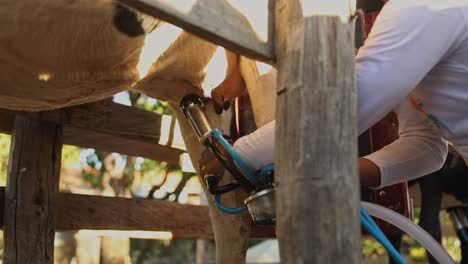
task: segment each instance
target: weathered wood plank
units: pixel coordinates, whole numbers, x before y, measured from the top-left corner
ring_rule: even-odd
[[[206,40],[224,47],[234,52],[265,62],[274,62],[273,41],[268,42],[261,40],[245,16],[225,0],[205,0],[183,1],[155,0],[118,0],[121,2],[139,11],[168,22]]]
[[[54,198],[56,209],[56,230],[68,231],[81,229],[102,230],[133,230],[156,231],[172,231],[175,238],[190,238],[213,239],[213,233],[208,212],[208,207],[204,206],[184,205],[174,203],[143,199],[136,199],[96,196],[72,194],[68,193],[56,193]],[[274,227],[256,226],[252,226],[252,238],[271,238],[275,237]],[[5,188],[0,187],[0,216],[4,213],[3,207],[4,203]],[[2,227],[4,218],[0,218],[0,227]]]
[[[57,230],[75,230],[82,229],[105,230],[134,230],[157,231],[172,231],[175,238],[190,238],[213,239],[213,232],[208,212],[208,207],[204,206],[185,205],[176,203],[143,199],[130,199],[126,198],[94,196],[60,193],[56,199],[57,203]],[[274,237],[274,230],[270,227],[253,227],[252,237],[256,238],[269,238]]]
[[[18,114],[41,120],[83,129],[136,139],[142,141],[147,141],[153,143],[158,142],[160,136],[161,122],[161,115],[136,108],[115,103],[109,100],[97,102],[48,111],[38,112],[33,112],[15,111],[4,109],[0,109],[0,124],[13,124],[14,116]]]
[[[60,193],[57,199],[57,229],[62,230],[95,229],[93,230],[134,230],[157,231],[172,231],[176,237],[207,238],[212,238],[213,234],[208,216],[208,208],[204,207],[143,199],[132,199],[116,197],[109,197],[95,196]]]
[[[103,101],[75,106],[51,111],[38,112],[40,120],[42,120],[93,131],[99,132],[141,140],[145,140],[152,143],[157,143],[160,137],[161,121],[161,115],[133,107],[119,104],[108,100]]]
[[[115,152],[132,156],[137,156],[159,161],[164,161],[170,164],[180,164],[180,156],[184,151],[177,149],[143,141],[140,141],[124,137],[120,137],[108,134],[90,131],[83,129],[67,126],[63,127],[63,143],[88,148],[93,148],[104,151]]]
[[[361,253],[359,215],[359,183],[357,172],[356,94],[354,80],[353,23],[343,24],[339,17],[327,16],[317,16],[303,17],[300,0],[282,0],[277,3],[277,25],[278,86],[277,121],[275,160],[277,187],[276,197],[277,207],[277,225],[280,244],[281,263],[361,263]]]
[[[134,199],[115,197],[109,197],[59,193],[56,198],[57,209],[57,230],[76,230],[81,229],[104,230],[134,230],[157,231],[172,231],[175,238],[188,238],[213,239],[214,237],[208,212],[208,207],[204,206],[186,205],[176,203],[143,199]],[[256,238],[266,238],[274,236],[274,232],[271,227],[254,227],[252,236]]]
[[[6,190],[5,194],[4,235],[5,246],[4,263],[53,263],[55,220],[54,193],[58,191],[62,144],[60,126],[25,117],[17,116],[14,124]]]
[[[7,133],[11,133],[15,115],[23,115],[34,119],[41,120],[63,125],[63,143],[83,147],[94,148],[100,150],[114,152],[156,160],[165,161],[171,164],[179,164],[179,156],[185,151],[157,144],[160,135],[161,119],[160,115],[131,107],[117,104],[112,102],[105,101],[91,104],[77,106],[58,110],[33,113],[34,112],[23,112],[0,109],[0,132]]]

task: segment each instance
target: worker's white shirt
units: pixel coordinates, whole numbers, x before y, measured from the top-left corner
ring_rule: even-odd
[[[356,58],[356,70],[358,93],[358,128],[361,133],[377,122],[393,109],[398,113],[400,138],[385,148],[366,157],[378,165],[382,175],[382,187],[422,176],[440,168],[444,162],[447,152],[447,143],[441,136],[452,142],[457,150],[467,159],[468,155],[468,0],[391,0],[381,11],[365,44],[359,51]],[[239,140],[234,145],[242,157],[255,169],[273,162],[274,144],[274,121],[252,134]]]

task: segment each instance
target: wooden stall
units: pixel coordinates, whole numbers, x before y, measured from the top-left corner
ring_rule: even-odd
[[[158,144],[161,127],[161,115],[122,105],[107,100],[58,110],[34,113],[5,110],[0,110],[0,132],[11,134],[12,138],[7,187],[0,189],[0,223],[4,230],[5,251],[3,263],[53,263],[54,241],[54,231],[71,231],[83,229],[98,230],[124,230],[171,231],[174,238],[214,239],[207,207],[152,200],[61,193],[58,189],[62,144],[67,144],[132,155],[179,165],[182,150]],[[258,227],[253,230],[253,237],[261,238],[274,236],[273,229]]]
[[[352,22],[343,22],[335,15],[307,14],[298,0],[270,1],[268,35],[266,40],[260,39],[241,13],[226,1],[212,0],[198,0],[187,11],[177,7],[177,3],[169,0],[119,0],[126,5],[180,27],[191,33],[243,55],[276,65],[279,72],[279,94],[277,145],[278,222],[281,254],[285,262],[324,263],[360,263],[359,188],[356,166],[357,151],[356,142],[356,96],[353,65],[354,49]],[[61,144],[69,144],[161,160],[171,163],[177,162],[182,151],[157,144],[161,116],[108,102],[104,102],[39,113],[0,111],[0,129],[13,135],[8,184],[4,191],[3,225],[5,232],[5,263],[52,263],[54,230],[89,229],[141,230],[173,231],[175,237],[196,238],[212,238],[213,233],[210,226],[206,207],[152,201],[77,195],[58,192]],[[256,229],[253,236],[272,236],[271,229]],[[314,241],[315,249],[311,250],[309,241]],[[297,160],[304,161],[298,165]]]
[[[282,259],[286,263],[298,262],[311,263],[360,263],[359,193],[359,182],[356,165],[357,153],[356,93],[354,77],[354,29],[352,20],[342,21],[336,13],[322,12],[316,2],[307,3],[296,0],[270,1],[268,38],[266,42],[259,40],[241,14],[225,1],[198,0],[189,10],[178,9],[176,3],[160,0],[120,0],[124,3],[142,12],[167,21],[209,41],[227,48],[237,53],[270,63],[276,64],[278,71],[278,91],[276,146],[276,179],[277,225]],[[341,2],[344,11],[350,6],[345,2]],[[310,249],[310,241],[314,241],[314,249]]]

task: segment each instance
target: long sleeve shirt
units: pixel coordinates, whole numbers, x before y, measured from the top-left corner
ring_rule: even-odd
[[[385,5],[377,19],[365,43],[356,56],[356,73],[358,97],[358,129],[360,134],[377,122],[393,109],[397,112],[399,123],[399,139],[379,151],[365,157],[375,163],[381,170],[381,187],[419,177],[438,169],[443,165],[447,152],[447,140],[451,142],[461,155],[468,159],[468,0],[392,0]],[[256,170],[274,161],[274,121],[236,142],[235,147],[242,157]]]

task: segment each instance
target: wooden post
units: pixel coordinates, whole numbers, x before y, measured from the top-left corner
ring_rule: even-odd
[[[22,116],[17,116],[14,124],[5,198],[4,231],[4,260],[4,264],[41,263],[53,263],[55,224],[55,217],[53,197],[58,188],[61,157],[61,126],[42,122]]]
[[[343,23],[338,16],[304,16],[300,0],[280,0],[276,6],[276,47],[278,67],[278,91],[275,172],[277,180],[276,198],[277,204],[277,224],[281,259],[281,263],[361,263],[361,247],[359,217],[359,182],[357,174],[357,154],[356,95],[354,72],[354,23]]]

